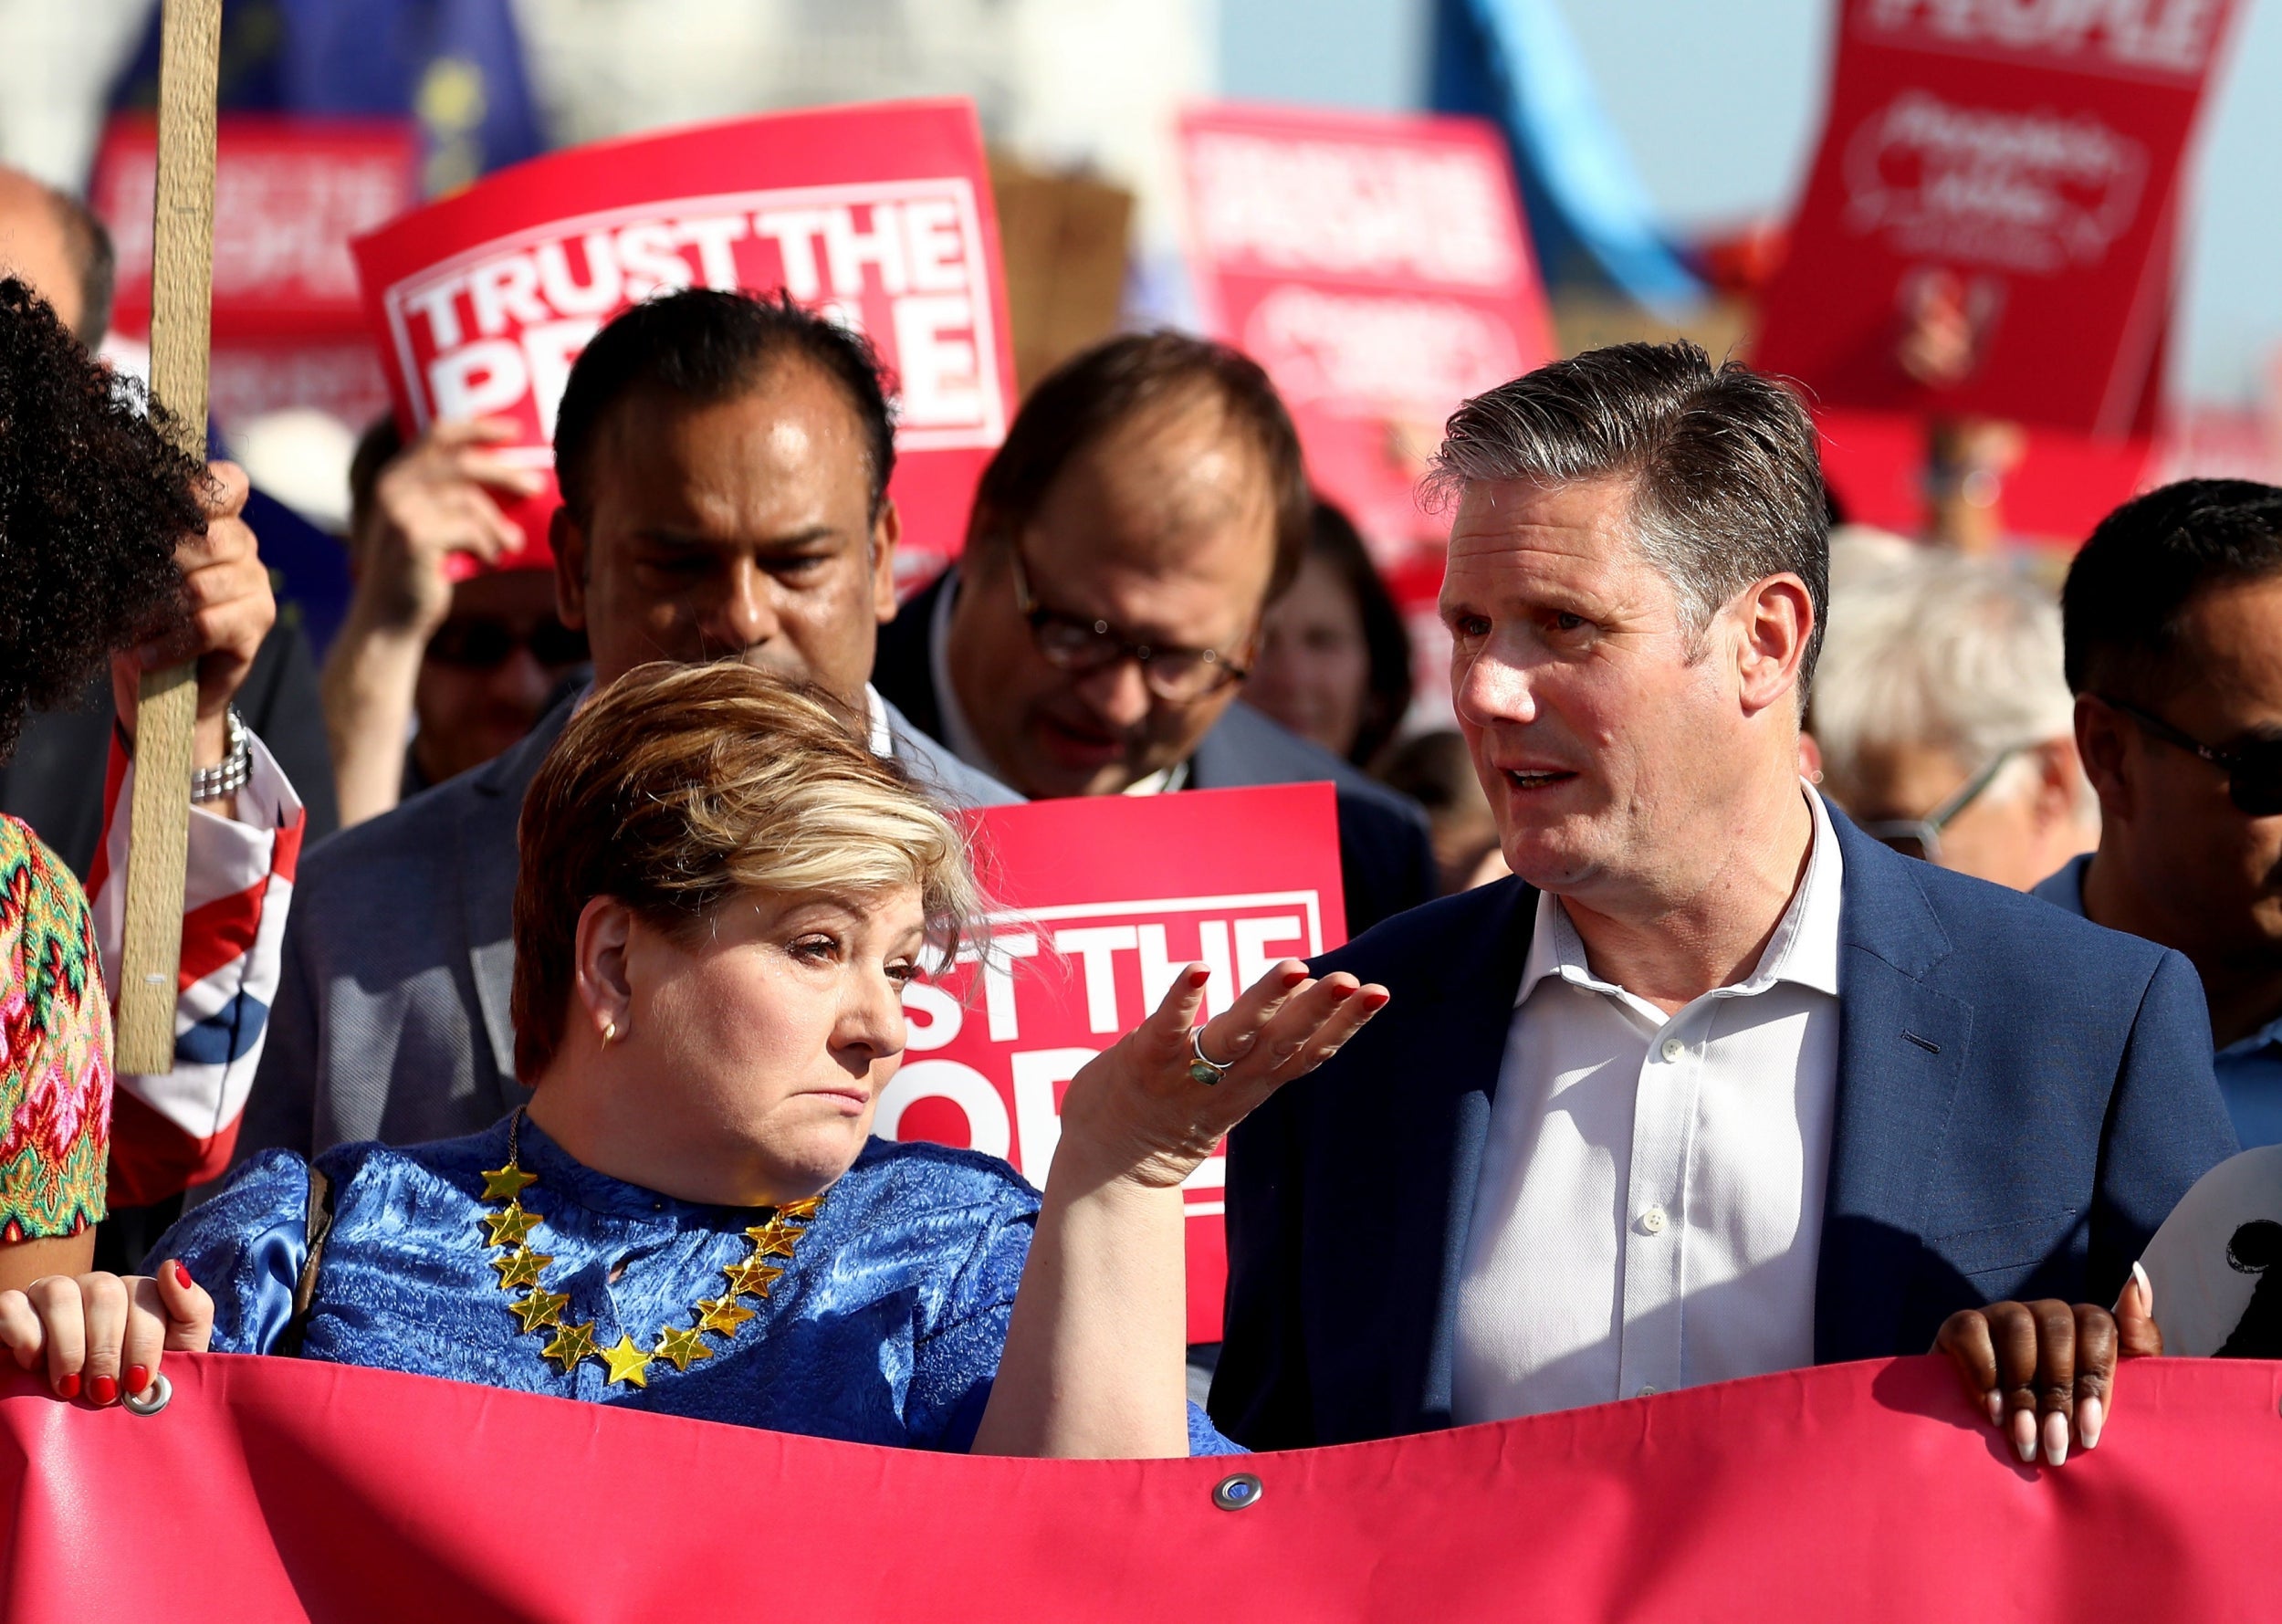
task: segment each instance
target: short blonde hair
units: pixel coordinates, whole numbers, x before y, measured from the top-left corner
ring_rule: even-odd
[[[518,1075],[532,1083],[554,1058],[570,1009],[579,917],[592,897],[612,896],[648,921],[678,934],[701,926],[737,893],[864,895],[912,885],[919,891],[931,940],[947,961],[980,912],[964,838],[894,760],[877,756],[819,693],[736,664],[685,666],[655,663],[630,671],[575,715],[548,755],[527,793],[519,822],[511,1004]]]

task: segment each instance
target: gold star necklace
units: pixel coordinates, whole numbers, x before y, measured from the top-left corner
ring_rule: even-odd
[[[518,1165],[521,1109],[510,1122],[509,1156],[504,1168],[482,1171],[484,1201],[506,1205],[477,1219],[478,1227],[488,1231],[486,1247],[508,1249],[490,1261],[504,1293],[525,1292],[508,1306],[526,1334],[552,1334],[539,1351],[541,1358],[555,1360],[566,1376],[586,1358],[600,1359],[609,1368],[605,1386],[622,1382],[646,1388],[649,1363],[663,1357],[679,1372],[716,1351],[704,1338],[708,1332],[728,1338],[757,1314],[737,1301],[742,1295],[768,1299],[770,1286],[785,1271],[764,1262],[771,1256],[790,1259],[822,1200],[816,1196],[763,1210],[766,1221],[744,1231],[753,1249],[743,1262],[722,1267],[729,1287],[720,1298],[696,1301],[693,1325],[661,1325],[655,1345],[645,1351],[625,1334],[609,1349],[597,1346],[593,1321],[573,1325],[563,1321],[570,1295],[545,1289],[542,1272],[556,1260],[529,1245],[529,1237],[542,1219],[521,1207],[520,1194],[540,1181]]]

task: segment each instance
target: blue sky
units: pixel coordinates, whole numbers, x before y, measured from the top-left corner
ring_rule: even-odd
[[[1676,227],[1690,229],[1786,212],[1803,180],[1821,116],[1832,0],[1558,0],[1649,189]],[[2196,168],[2181,325],[2175,332],[2174,375],[2187,393],[2223,403],[2247,404],[2282,361],[2282,0],[2246,0],[2232,60],[2205,115]],[[1222,89],[1231,95],[1384,110],[1414,106],[1421,97],[1429,0],[1220,0]]]

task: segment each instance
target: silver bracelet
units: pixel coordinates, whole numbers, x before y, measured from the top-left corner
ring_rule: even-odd
[[[193,803],[209,802],[235,794],[250,781],[252,768],[250,733],[234,705],[225,712],[225,755],[220,762],[211,767],[194,769],[192,773],[190,798]]]

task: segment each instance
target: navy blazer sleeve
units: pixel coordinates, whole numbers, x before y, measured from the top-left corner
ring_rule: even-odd
[[[2128,1036],[2102,1133],[2086,1273],[2088,1298],[2103,1305],[2112,1304],[2157,1228],[2203,1172],[2238,1151],[2235,1132],[2211,1074],[2212,1041],[2203,989],[2190,962],[2174,950],[2162,951]]]
[[[1210,1393],[1209,1412],[1220,1432],[1253,1450],[1300,1448],[1315,1443],[1301,1330],[1300,1185],[1303,1171],[1289,1091],[1270,1099],[1231,1135],[1225,1210],[1228,1267],[1222,1346]]]

